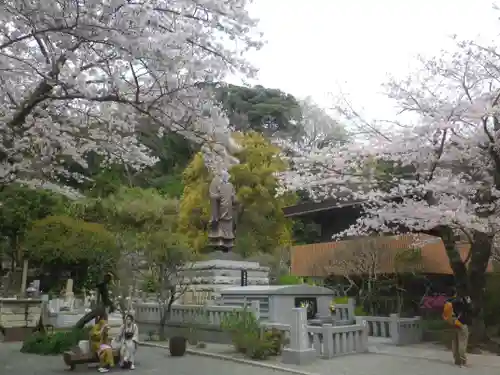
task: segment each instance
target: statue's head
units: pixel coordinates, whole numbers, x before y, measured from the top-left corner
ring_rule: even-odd
[[[228,183],[230,178],[230,175],[227,170],[222,170],[221,175],[221,179],[223,183]]]

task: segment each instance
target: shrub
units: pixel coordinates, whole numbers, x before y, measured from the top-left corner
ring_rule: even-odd
[[[21,352],[26,353],[45,355],[54,355],[61,354],[65,351],[69,350],[76,345],[77,345],[79,341],[88,339],[89,335],[89,328],[75,329],[68,331],[62,331],[51,334],[44,334],[37,332],[28,337],[23,343],[21,350]]]
[[[290,275],[281,275],[278,280],[278,285],[293,285],[302,284],[304,283],[304,279],[301,277]]]
[[[245,354],[252,359],[256,359],[263,360],[268,358],[271,355],[273,343],[267,340],[266,340],[265,336],[261,338],[259,334],[253,334],[248,333],[244,337],[246,349]]]
[[[267,330],[262,330],[259,323],[255,317],[251,312],[245,310],[242,312],[235,312],[226,317],[221,324],[223,330],[230,332],[234,348],[237,352],[242,353],[253,359],[265,359],[271,356],[280,354],[284,345],[286,344],[283,333],[275,329]]]
[[[287,345],[289,340],[285,339],[285,336],[283,332],[273,328],[273,329],[264,331],[264,339],[270,343],[271,345],[269,349],[269,354],[273,356],[280,355],[284,346]]]
[[[450,328],[450,324],[446,321],[442,319],[424,319],[422,322],[423,330],[434,331],[445,330]]]

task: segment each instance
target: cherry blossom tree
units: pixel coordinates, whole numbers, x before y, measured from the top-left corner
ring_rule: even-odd
[[[340,199],[358,199],[364,205],[365,215],[342,235],[361,235],[374,232],[381,233],[408,231],[425,232],[439,236],[443,240],[459,289],[471,296],[477,309],[481,312],[486,269],[491,255],[493,237],[499,230],[498,210],[500,187],[500,151],[499,147],[500,125],[500,52],[495,45],[481,45],[471,41],[457,43],[457,49],[430,60],[422,60],[420,69],[404,80],[391,80],[386,87],[390,98],[394,99],[401,110],[399,118],[392,122],[390,129],[383,132],[374,127],[369,138],[356,140],[343,147],[316,148],[293,159],[294,169],[283,176],[285,185],[289,189],[305,188],[314,191],[316,197],[334,196]],[[460,233],[470,240],[471,247],[467,258],[462,260],[455,243],[455,237]],[[327,192],[322,186],[330,187]]]
[[[344,127],[326,111],[313,101],[312,97],[307,97],[299,102],[301,110],[301,120],[298,127],[300,131],[296,138],[298,143],[302,148],[321,147],[334,144],[341,144],[348,139],[348,133]]]
[[[135,135],[139,124],[147,122],[149,131],[161,134],[167,131],[178,132],[199,143],[216,144],[227,159],[227,149],[237,148],[230,136],[226,120],[219,108],[213,104],[211,88],[229,72],[252,74],[253,70],[245,61],[242,53],[251,48],[259,48],[261,35],[255,32],[256,21],[250,18],[245,8],[249,0],[219,1],[173,0],[44,0],[5,0],[0,5],[0,183],[23,179],[57,180],[61,176],[68,176],[68,161],[85,166],[85,155],[91,151],[102,155],[104,163],[124,163],[133,168],[140,168],[155,162],[144,145],[140,144]],[[213,153],[213,149],[209,147],[206,152]]]

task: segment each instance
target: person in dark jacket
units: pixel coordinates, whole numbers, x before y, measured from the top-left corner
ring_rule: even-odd
[[[454,296],[446,301],[443,312],[443,319],[445,320],[453,326],[454,330],[452,341],[452,350],[455,364],[461,367],[466,366],[467,362],[466,354],[469,335],[469,328],[472,323],[472,310],[470,297],[466,296],[460,296],[455,294]]]

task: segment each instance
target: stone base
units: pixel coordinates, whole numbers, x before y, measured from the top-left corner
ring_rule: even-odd
[[[311,363],[317,358],[317,354],[315,349],[311,348],[303,350],[296,350],[288,348],[284,348],[282,354],[282,363],[287,364],[302,365],[306,365]]]

